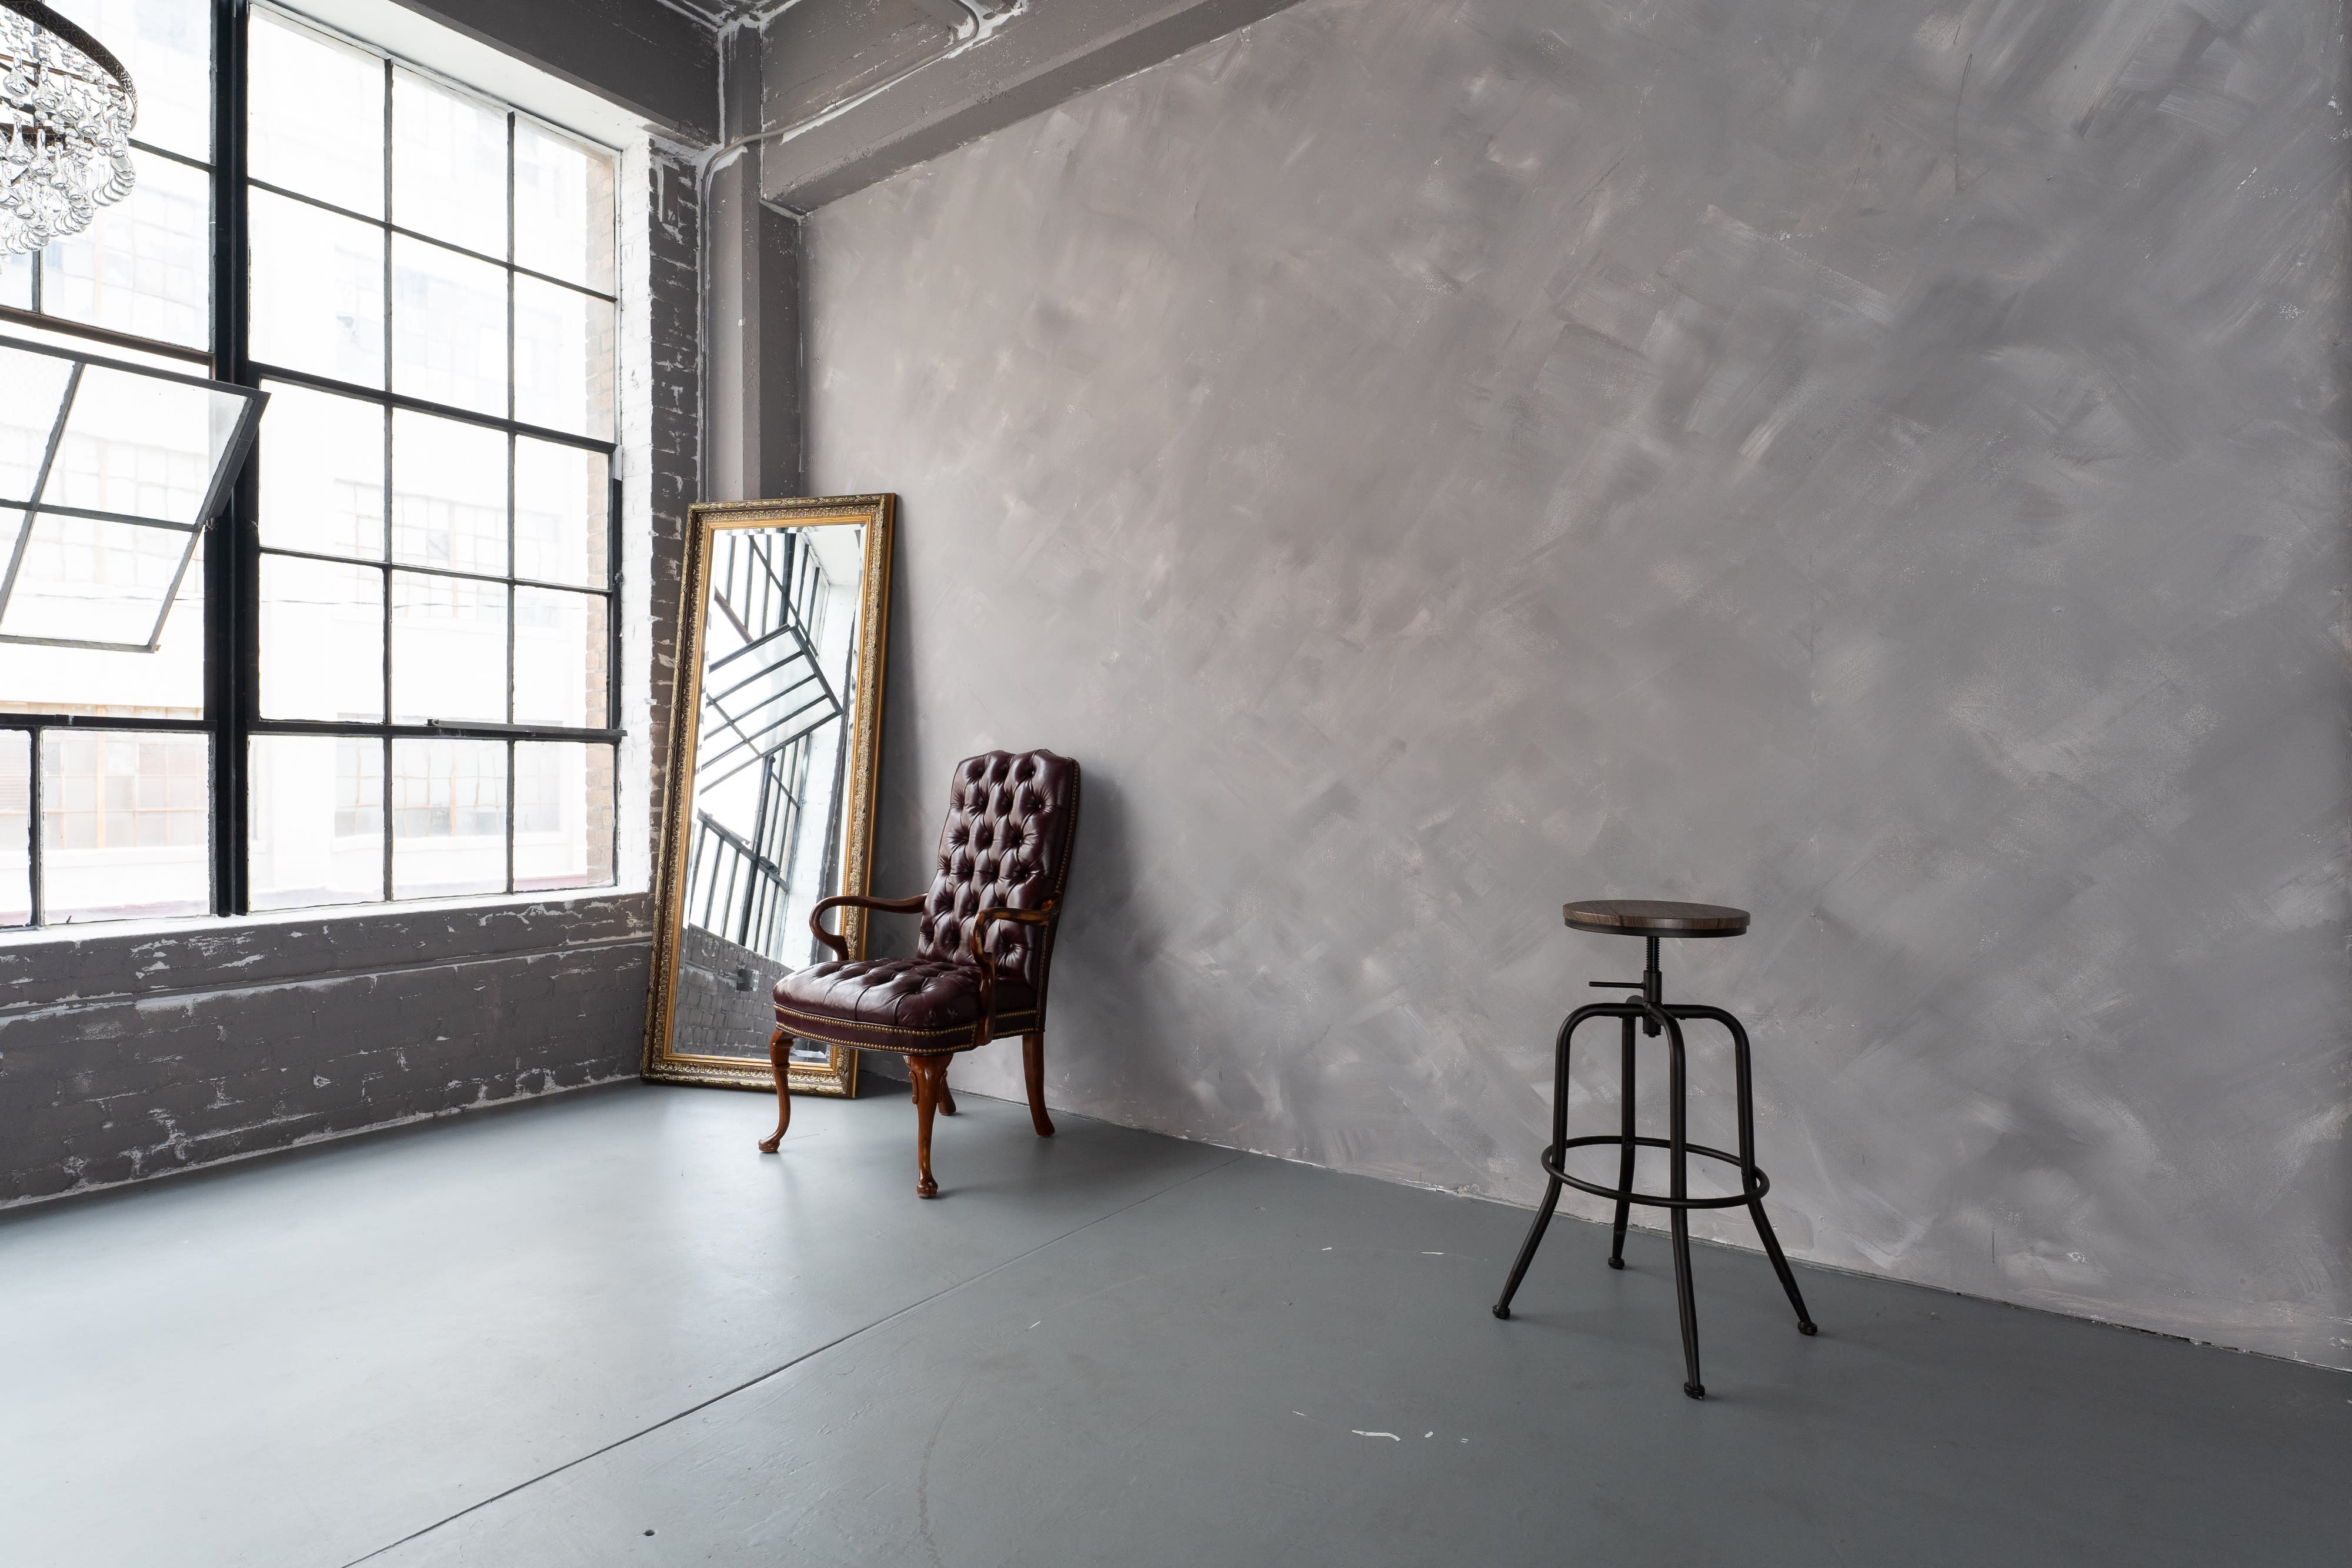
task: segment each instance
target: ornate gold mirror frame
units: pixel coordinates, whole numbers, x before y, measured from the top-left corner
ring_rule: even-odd
[[[806,910],[819,897],[868,893],[896,498],[891,495],[696,504],[689,512],[656,889],[656,922],[643,1073],[646,1079],[774,1092],[768,1051],[774,979],[831,953],[812,952]],[[789,1076],[793,1094],[854,1095],[858,1054],[849,1047],[795,1047]],[[866,955],[866,911],[843,908],[839,933],[854,958]]]

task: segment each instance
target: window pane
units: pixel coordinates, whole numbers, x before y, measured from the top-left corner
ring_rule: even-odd
[[[393,574],[393,700],[395,722],[418,723],[431,720],[505,721],[507,715],[507,589],[503,584],[395,571]]]
[[[500,431],[404,410],[393,416],[394,487],[393,559],[405,563],[499,576],[507,574],[508,437]]]
[[[613,158],[518,116],[514,134],[514,258],[519,265],[608,293],[614,292],[614,184]]]
[[[386,419],[383,406],[280,383],[264,383],[271,397],[263,416],[259,439],[259,531],[263,543],[314,552],[382,560],[385,550],[383,496]]]
[[[0,347],[0,500],[30,501],[62,402],[71,366],[67,360]]]
[[[249,742],[249,897],[253,909],[261,910],[375,900],[383,898],[383,742],[372,737],[257,736]]]
[[[608,717],[606,692],[607,636],[606,602],[599,595],[518,587],[515,598],[515,722],[576,728],[603,728]]]
[[[173,595],[195,538],[193,531],[46,513],[37,514],[0,621],[0,633],[10,637],[145,646],[154,637],[166,600]]]
[[[494,741],[402,739],[393,742],[392,819],[394,840],[394,897],[406,899],[502,891],[506,889],[506,829],[507,743]]]
[[[0,305],[28,310],[32,303],[33,256],[26,253],[0,254]]]
[[[45,917],[47,922],[200,914],[209,910],[209,740],[204,736],[94,731],[48,731],[42,734],[42,816]]]
[[[268,718],[376,721],[383,710],[383,577],[381,568],[263,554],[259,565],[259,695],[263,715]]]
[[[614,310],[612,304],[562,287],[520,276],[515,279],[516,418],[525,423],[599,438],[610,438],[614,424]]]
[[[153,0],[53,0],[53,8],[83,26],[121,60],[137,86],[138,108],[133,134],[139,141],[208,162],[211,139],[211,7],[195,3],[158,4]],[[146,160],[141,160],[140,178],[146,178]]]
[[[507,256],[507,134],[505,113],[437,86],[404,70],[395,70],[394,85],[393,223],[500,259]]]
[[[614,881],[614,749],[607,745],[562,742],[518,742],[515,749],[515,891],[607,885]]]
[[[609,460],[604,455],[520,437],[515,443],[514,520],[516,575],[542,581],[603,586],[609,581],[608,520],[610,496]]]
[[[179,523],[199,523],[209,483],[245,410],[244,399],[195,385],[162,381],[97,365],[84,370],[42,500],[53,504],[104,510]]]
[[[370,386],[383,385],[383,232],[372,226],[266,192],[253,190],[249,196],[251,255],[250,353],[260,361]]]
[[[137,183],[131,194],[118,205],[98,207],[90,226],[53,242],[43,254],[42,310],[46,314],[200,349],[210,344],[211,175],[152,154],[137,157]]]
[[[248,49],[248,167],[252,176],[374,217],[384,212],[384,67],[381,58],[323,37],[258,8],[252,13]]]
[[[204,670],[201,538],[154,652],[100,650],[0,642],[0,710],[21,712],[69,712],[105,716],[202,718]],[[0,562],[13,551],[21,515],[0,511]],[[0,630],[9,629],[0,616]]]
[[[31,736],[24,731],[0,731],[0,926],[27,925],[31,918],[29,868],[29,801]]]
[[[393,237],[394,389],[410,395],[504,417],[508,412],[506,272],[504,268],[407,236]]]

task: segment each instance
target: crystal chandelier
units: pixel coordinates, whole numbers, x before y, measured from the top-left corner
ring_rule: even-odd
[[[129,136],[136,116],[136,94],[128,72],[115,57],[83,30],[37,0],[0,0],[0,253],[37,251],[53,238],[80,231],[93,220],[97,205],[111,205],[130,194],[135,181]]]

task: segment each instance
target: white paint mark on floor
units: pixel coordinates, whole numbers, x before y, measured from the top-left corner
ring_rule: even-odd
[[[1382,1431],[1369,1431],[1351,1429],[1351,1435],[1371,1438],[1386,1438],[1392,1441],[1402,1442],[1400,1435]]]

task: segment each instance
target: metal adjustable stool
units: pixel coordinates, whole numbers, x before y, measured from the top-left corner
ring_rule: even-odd
[[[1563,910],[1566,925],[1580,931],[1643,936],[1647,943],[1647,966],[1640,982],[1591,981],[1593,987],[1630,989],[1640,994],[1624,1002],[1588,1005],[1569,1015],[1557,1036],[1552,1139],[1540,1159],[1549,1179],[1546,1194],[1493,1313],[1503,1320],[1553,1215],[1563,1184],[1616,1202],[1610,1267],[1621,1268],[1630,1205],[1637,1203],[1670,1210],[1677,1300],[1686,1372],[1684,1392],[1693,1399],[1706,1396],[1700,1373],[1687,1225],[1688,1210],[1747,1206],[1804,1335],[1817,1332],[1762,1205],[1769,1180],[1755,1163],[1749,1044],[1740,1021],[1720,1007],[1664,1002],[1658,958],[1660,937],[1727,938],[1746,932],[1750,918],[1745,910],[1702,904],[1639,900],[1595,900],[1568,904]],[[1736,1065],[1738,1150],[1737,1154],[1687,1142],[1685,1134],[1685,1049],[1680,1021],[1698,1019],[1718,1022],[1730,1035]],[[1570,1048],[1574,1032],[1588,1019],[1607,1017],[1622,1021],[1622,1131],[1613,1135],[1567,1137]],[[1636,1023],[1648,1037],[1668,1037],[1672,1103],[1668,1139],[1635,1135]],[[1741,1192],[1714,1198],[1687,1195],[1687,1159],[1691,1154],[1723,1161],[1738,1170]],[[1610,1188],[1570,1174],[1562,1168],[1567,1150],[1607,1144],[1620,1147],[1618,1185]],[[1637,1146],[1670,1151],[1670,1193],[1664,1196],[1633,1190]]]

